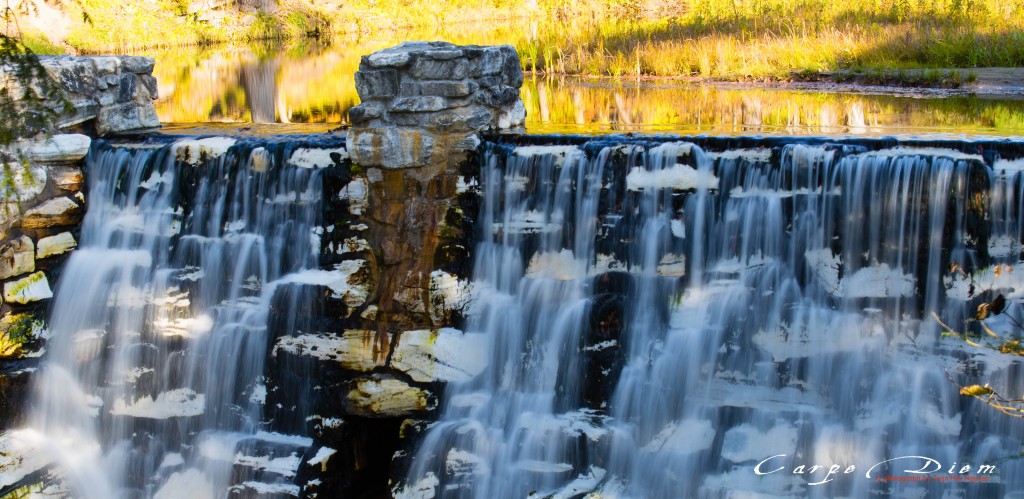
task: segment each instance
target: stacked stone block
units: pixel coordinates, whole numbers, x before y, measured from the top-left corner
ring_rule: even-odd
[[[525,119],[525,109],[518,95],[523,79],[518,56],[512,46],[458,46],[445,42],[408,42],[363,57],[354,81],[363,103],[350,110],[351,128],[348,133],[348,148],[355,164],[388,168],[411,168],[444,162],[448,154],[475,149],[479,144],[478,133],[485,130],[506,130],[521,127]]]

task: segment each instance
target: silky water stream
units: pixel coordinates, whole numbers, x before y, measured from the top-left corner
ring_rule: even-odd
[[[406,480],[394,489],[398,497],[617,497],[869,497],[1016,497],[1024,495],[1024,469],[1018,459],[1022,429],[1013,419],[958,393],[958,384],[991,382],[1015,394],[1023,388],[1011,357],[945,336],[932,311],[947,324],[962,324],[970,309],[1002,292],[1011,297],[1021,291],[1021,161],[933,147],[887,147],[807,142],[715,151],[685,142],[595,139],[575,146],[491,145],[485,154],[481,176],[482,203],[473,284],[476,302],[467,329],[490,338],[490,368],[476,379],[449,387],[439,420],[422,437]],[[1021,311],[1015,303],[989,326],[1014,338]],[[903,482],[882,481],[887,476],[907,476]]]
[[[55,462],[67,496],[86,498],[160,498],[298,495],[295,473],[312,444],[311,438],[273,432],[263,411],[267,393],[264,377],[272,299],[277,289],[318,267],[319,246],[311,237],[321,215],[321,178],[318,169],[296,167],[285,160],[296,144],[269,140],[217,138],[125,146],[97,143],[87,158],[88,210],[81,229],[81,245],[65,265],[52,307],[47,357],[40,372],[28,430],[19,431],[19,438],[33,440],[41,455]],[[278,313],[288,315],[281,322],[295,327],[310,310],[308,304],[297,303]]]

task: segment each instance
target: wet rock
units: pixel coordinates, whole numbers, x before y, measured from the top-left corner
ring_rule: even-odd
[[[347,184],[346,184],[338,194],[339,200],[347,200],[349,204],[348,207],[350,213],[354,215],[362,215],[368,206],[368,188],[366,178],[358,177],[353,179]]]
[[[64,232],[56,235],[42,238],[38,241],[36,251],[36,258],[41,259],[56,255],[63,254],[77,246],[77,242],[70,232]]]
[[[26,304],[52,298],[53,294],[46,276],[43,272],[36,272],[22,279],[5,283],[3,289],[3,293],[4,301],[8,303]]]
[[[350,385],[349,391],[344,396],[343,404],[348,414],[373,418],[386,417],[401,417],[426,412],[436,407],[436,401],[432,395],[425,390],[414,387],[399,379],[386,375],[376,375],[369,377],[355,379]]]
[[[237,140],[229,137],[210,137],[208,138],[193,140],[189,139],[176,142],[173,147],[175,154],[176,160],[185,162],[194,166],[199,164],[204,161],[219,157],[225,154],[227,150],[236,144]]]
[[[76,162],[82,160],[88,152],[91,142],[88,136],[80,134],[58,134],[43,140],[19,141],[12,147],[16,152],[22,154],[29,162],[48,163]]]
[[[392,169],[412,167],[427,164],[430,160],[434,145],[434,137],[422,130],[414,128],[404,128],[390,127],[388,128],[360,129],[351,129],[347,132],[348,148],[354,163],[363,166],[379,166]]]
[[[77,191],[81,190],[84,182],[84,177],[81,168],[77,167],[52,167],[49,175],[56,187],[64,191]]]
[[[144,131],[153,130],[160,127],[160,122],[154,108],[150,106],[140,106],[136,103],[130,102],[101,108],[97,116],[96,131],[101,135],[108,135],[116,133],[132,131]]]
[[[0,373],[0,428],[6,430],[20,426],[24,417],[23,413],[25,405],[29,403],[29,399],[31,395],[31,389],[32,369],[20,369],[15,371]]]
[[[5,279],[35,271],[34,246],[32,241],[28,236],[23,236],[16,239],[12,240],[0,245],[0,279]]]
[[[487,340],[483,334],[476,333],[468,334],[452,328],[443,328],[435,330],[418,330],[402,332],[397,341],[389,363],[391,367],[407,374],[416,382],[460,382],[469,380],[483,371],[486,366],[487,350]]]
[[[593,409],[607,409],[617,380],[625,363],[625,350],[621,340],[621,335],[625,322],[625,288],[621,287],[621,292],[604,292],[595,295],[592,300],[590,322],[580,347],[580,355],[585,367],[585,377],[582,384],[582,397],[587,406]],[[615,273],[602,276],[597,279],[605,278],[605,282],[597,282],[598,289],[616,281],[627,280],[628,276]],[[614,278],[618,274],[619,279]]]
[[[346,150],[342,148],[327,149],[299,148],[293,152],[288,160],[288,164],[302,168],[323,168],[337,166],[345,159],[348,159],[348,154]]]
[[[370,292],[375,285],[373,276],[367,268],[368,262],[364,260],[346,260],[333,265],[331,270],[309,270],[290,276],[289,283],[298,284],[306,284],[326,287],[330,292],[330,297],[341,301],[347,308],[345,317],[351,314],[354,309],[363,305],[366,301]]]
[[[436,324],[450,324],[454,314],[465,314],[472,298],[472,283],[467,280],[461,280],[457,277],[442,270],[437,270],[431,273],[429,293],[430,297],[429,310],[432,321]]]
[[[32,313],[6,313],[0,320],[0,358],[5,360],[22,359],[28,356],[34,356],[41,346],[40,337],[44,330],[44,324]],[[0,419],[0,425],[7,420]]]
[[[33,167],[27,168],[19,163],[11,163],[0,169],[0,198],[12,201],[12,215],[18,212],[16,203],[30,203],[44,191],[47,179],[46,169],[41,167]]]
[[[60,196],[45,202],[41,205],[27,211],[22,218],[21,222],[21,226],[25,228],[46,228],[58,226],[69,226],[78,223],[82,216],[82,212],[81,208],[78,204],[66,197]]]
[[[272,353],[278,355],[283,353],[308,357],[324,361],[337,362],[343,369],[356,372],[368,372],[378,367],[384,367],[390,349],[391,335],[367,330],[348,330],[339,335],[324,333],[279,337]]]
[[[52,463],[51,459],[43,449],[45,437],[34,430],[28,429],[6,431],[0,434],[0,488],[5,490],[9,487],[17,484],[34,473],[48,466]]]

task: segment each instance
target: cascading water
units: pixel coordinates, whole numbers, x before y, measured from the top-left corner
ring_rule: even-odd
[[[474,281],[475,304],[467,330],[486,333],[491,342],[489,370],[474,380],[449,386],[439,422],[422,437],[406,481],[395,489],[398,497],[572,497],[594,492],[600,497],[893,496],[1015,497],[1024,492],[1024,468],[1009,457],[1018,454],[1024,432],[996,410],[959,395],[947,374],[963,385],[989,381],[1020,391],[1008,356],[943,337],[933,311],[947,324],[961,324],[978,303],[1002,290],[1018,289],[1021,249],[1020,161],[998,160],[992,170],[981,156],[943,149],[901,147],[879,150],[853,145],[800,145],[708,152],[691,143],[593,142],[581,146],[493,146],[485,153]],[[1013,333],[1012,322],[998,318],[989,325]],[[918,479],[911,482],[877,481],[888,474]],[[1017,304],[1003,316],[1019,317]]]
[[[318,267],[320,247],[310,237],[321,216],[321,182],[319,170],[286,165],[285,147],[270,140],[243,144],[224,139],[182,140],[174,144],[122,147],[101,144],[94,146],[87,163],[89,209],[81,231],[81,246],[65,265],[53,303],[47,358],[40,375],[29,430],[20,431],[21,438],[33,438],[55,465],[69,495],[82,498],[145,497],[162,498],[248,496],[263,494],[298,495],[299,487],[291,482],[312,439],[270,432],[263,413],[267,390],[262,378],[268,343],[268,319],[275,290],[294,276]],[[297,304],[285,314],[309,313],[309,305]]]

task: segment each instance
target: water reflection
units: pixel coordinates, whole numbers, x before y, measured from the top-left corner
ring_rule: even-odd
[[[723,88],[660,80],[650,81],[591,79],[558,76],[527,78],[521,93],[528,112],[527,127],[530,132],[600,133],[610,131],[671,131],[688,133],[747,134],[864,134],[950,132],[1018,135],[1024,132],[1024,100],[965,97],[938,98],[789,91],[758,88]],[[352,81],[361,56],[397,43],[400,39],[448,38],[457,43],[497,43],[501,33],[490,33],[487,37],[432,35],[353,42],[337,42],[329,46],[312,44],[284,46],[222,46],[193,51],[150,52],[157,59],[156,74],[161,88],[156,110],[164,123],[240,122],[247,123],[346,124],[348,110],[360,102]]]

